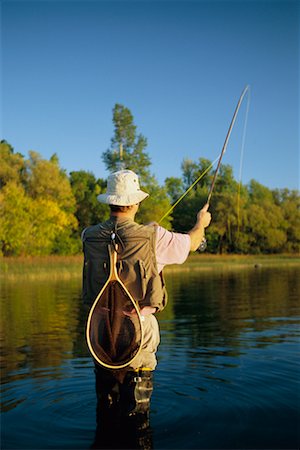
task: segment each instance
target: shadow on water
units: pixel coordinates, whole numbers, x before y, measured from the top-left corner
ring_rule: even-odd
[[[167,280],[170,300],[166,310],[160,314],[161,342],[158,354],[159,363],[154,378],[154,388],[151,407],[151,424],[119,423],[107,413],[97,424],[94,368],[86,347],[84,336],[85,313],[80,300],[80,280],[49,281],[3,282],[1,286],[1,321],[2,449],[59,449],[112,448],[115,441],[122,449],[127,447],[166,449],[202,448],[235,449],[245,448],[260,449],[290,449],[299,447],[299,319],[300,267],[287,268],[207,271],[168,273]]]

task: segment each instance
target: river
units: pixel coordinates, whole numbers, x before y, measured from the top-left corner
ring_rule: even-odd
[[[169,301],[165,310],[158,315],[161,332],[161,342],[158,354],[158,366],[155,372],[150,421],[150,438],[139,448],[170,449],[298,449],[300,444],[299,436],[300,314],[300,267],[262,267],[236,269],[202,270],[168,272],[166,279],[169,293]],[[96,425],[96,404],[93,367],[84,338],[85,317],[80,298],[81,280],[77,277],[69,280],[29,280],[1,281],[1,386],[2,449],[88,449],[94,445]]]

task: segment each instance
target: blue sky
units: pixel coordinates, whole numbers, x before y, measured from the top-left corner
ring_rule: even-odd
[[[181,164],[184,158],[195,160],[202,156],[213,161],[220,152],[239,96],[247,83],[251,88],[250,107],[244,153],[242,182],[247,183],[252,178],[271,188],[299,189],[299,3],[295,1],[210,1],[168,0],[54,1],[1,0],[2,56],[2,123],[1,138],[7,140],[15,150],[27,156],[29,150],[35,150],[47,159],[54,153],[58,154],[61,166],[68,171],[84,169],[93,172],[98,177],[105,178],[107,174],[100,155],[110,146],[110,140],[113,135],[112,112],[115,103],[121,103],[132,111],[138,130],[149,140],[147,149],[152,161],[151,170],[162,184],[168,176],[181,176]],[[246,110],[246,101],[242,105],[223,162],[233,166],[235,177],[239,178],[239,170],[242,136]]]

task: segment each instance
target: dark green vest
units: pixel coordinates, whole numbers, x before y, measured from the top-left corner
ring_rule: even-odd
[[[129,219],[122,219],[114,217],[103,223],[85,229],[82,236],[84,257],[83,280],[83,297],[84,303],[91,305],[104,285],[110,273],[108,247],[111,242],[111,233],[115,230],[117,235],[116,242],[118,245],[118,262],[117,264],[119,276],[122,281],[140,307],[151,306],[161,310],[166,306],[167,298],[163,277],[158,273],[157,268],[155,252],[155,248],[156,234],[154,226],[146,226],[140,225]]]

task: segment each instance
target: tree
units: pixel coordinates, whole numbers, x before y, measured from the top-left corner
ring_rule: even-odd
[[[159,221],[170,208],[170,201],[167,194],[166,189],[160,186],[154,176],[153,178],[148,180],[148,184],[146,190],[150,195],[141,204],[137,214],[137,221],[141,222],[146,224],[151,222],[160,222],[160,226],[163,226],[168,229],[170,226],[172,218],[170,216],[166,217],[163,221]]]
[[[26,194],[22,185],[14,180],[7,182],[0,192],[0,233],[1,251],[3,255],[17,255],[26,254],[25,249],[30,233],[31,222],[30,211],[32,206],[30,199]]]
[[[169,177],[165,179],[165,185],[167,192],[172,204],[176,202],[181,196],[184,193],[183,182],[180,178],[174,177]]]
[[[210,185],[210,181],[212,177],[211,161],[207,159],[203,158],[199,158],[199,162],[193,162],[192,160],[186,159],[183,160],[181,167],[183,175],[183,179],[184,189],[186,190],[201,176],[200,180],[196,184],[194,189],[196,190],[204,187],[208,189]]]
[[[299,253],[300,249],[300,200],[299,191],[294,190],[283,189],[279,190],[278,189],[273,191],[274,200],[276,205],[280,207],[283,213],[284,218],[286,222],[286,229],[287,241],[284,250],[290,252]]]
[[[4,255],[44,255],[52,253],[77,253],[80,247],[80,239],[74,234],[77,227],[77,221],[73,213],[75,209],[75,201],[68,178],[64,171],[60,169],[56,154],[48,161],[42,159],[38,153],[31,151],[29,160],[25,160],[22,155],[13,153],[12,147],[8,145],[1,145],[1,152],[5,157],[5,163],[2,167],[1,176],[0,207],[0,232],[1,250]]]
[[[90,172],[81,170],[71,172],[69,177],[73,193],[76,200],[76,208],[75,215],[78,221],[80,230],[82,230],[88,226],[104,221],[109,217],[109,207],[106,205],[101,203],[97,200],[97,196],[105,190],[105,181],[101,179],[96,180],[95,176]]]
[[[249,237],[250,253],[258,253],[260,252],[269,253],[279,252],[283,250],[287,240],[286,230],[287,226],[282,209],[277,205],[275,203],[273,194],[271,190],[252,179],[249,184],[249,201],[247,207],[247,222],[245,231]]]
[[[1,161],[0,170],[0,189],[4,186],[11,181],[18,183],[23,181],[25,172],[26,170],[24,158],[20,153],[14,153],[14,149],[9,143],[4,140],[0,141],[0,157]]]
[[[181,166],[182,172],[182,180],[175,178],[170,178],[166,179],[166,183],[169,195],[173,203],[181,197],[185,192],[186,194],[173,211],[173,220],[172,224],[175,231],[181,232],[185,232],[192,228],[195,222],[197,213],[201,207],[204,205],[207,198],[208,188],[207,177],[209,177],[210,170],[208,170],[211,164],[209,160],[202,158],[200,158],[198,163],[189,159],[184,159]],[[199,177],[201,177],[192,189],[190,189],[193,183],[197,181]]]
[[[132,170],[140,176],[141,188],[148,192],[150,197],[143,202],[137,215],[137,220],[146,223],[150,221],[159,221],[164,214],[170,207],[170,200],[164,187],[161,187],[156,179],[150,172],[150,168],[151,162],[149,156],[146,152],[147,140],[142,134],[137,134],[137,128],[134,122],[133,116],[129,109],[120,104],[116,104],[113,111],[114,135],[111,140],[111,147],[103,153],[102,157],[107,169],[111,172],[118,170],[120,167]],[[170,227],[171,218],[167,217],[162,224],[166,227]],[[120,148],[123,153],[122,161],[120,160]]]
[[[149,167],[152,165],[149,157],[145,150],[147,143],[147,139],[141,134],[137,134],[133,116],[129,109],[120,104],[116,104],[113,110],[114,136],[112,137],[110,149],[106,150],[102,156],[103,161],[110,172],[114,172],[120,168],[120,165],[125,168],[132,170],[139,175],[142,184],[146,184],[149,176]],[[123,154],[121,162],[120,158],[120,149]]]
[[[46,255],[54,252],[57,240],[59,240],[62,233],[66,239],[70,236],[65,231],[77,225],[73,216],[63,211],[53,199],[42,198],[34,199],[27,195],[22,185],[11,181],[5,185],[0,194],[0,209],[1,213],[0,224],[0,239],[2,243],[2,253],[5,255]],[[68,247],[68,253],[72,250]]]
[[[42,159],[40,155],[36,152],[30,150],[29,155],[29,160],[26,161],[27,183],[26,189],[29,196],[35,199],[41,197],[48,199],[54,199],[63,210],[72,213],[75,211],[76,203],[68,177],[65,172],[65,171],[60,168],[58,158],[56,154],[52,155],[49,161]]]
[[[238,212],[237,207],[238,183],[234,180],[233,171],[231,167],[227,165],[221,165],[216,179],[212,197],[211,196],[210,207],[213,217],[213,221],[208,233],[214,235],[214,246],[212,250],[221,254],[224,252],[233,252],[236,248],[236,242],[238,226]]]

